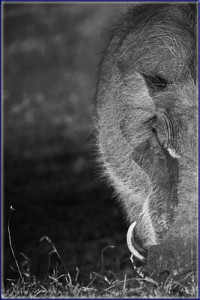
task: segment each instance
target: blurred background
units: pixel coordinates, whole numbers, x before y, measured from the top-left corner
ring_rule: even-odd
[[[9,243],[8,226],[9,225],[12,241],[12,246],[21,269],[31,269],[31,273],[42,280],[50,270],[56,267],[60,273],[64,272],[63,267],[58,258],[53,255],[51,243],[41,237],[48,235],[60,255],[68,272],[75,274],[78,266],[80,272],[80,276],[92,271],[102,270],[102,249],[104,253],[103,267],[114,272],[120,272],[127,267],[127,260],[130,255],[126,245],[126,235],[127,225],[119,204],[113,196],[113,191],[101,177],[101,170],[96,160],[97,154],[94,123],[95,115],[95,91],[97,66],[100,60],[110,25],[122,12],[126,11],[128,4],[77,3],[71,4],[3,4],[3,18],[4,82],[3,86],[4,134],[4,280],[18,278],[18,274]],[[115,248],[103,248],[114,244]],[[16,210],[10,210],[11,205]]]

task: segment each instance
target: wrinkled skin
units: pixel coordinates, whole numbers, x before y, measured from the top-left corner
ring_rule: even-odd
[[[196,14],[195,5],[179,4],[149,4],[140,6],[129,11],[114,28],[100,65],[98,85],[96,94],[97,100],[98,126],[98,143],[100,158],[104,168],[104,172],[115,189],[130,224],[136,220],[136,236],[142,248],[148,250],[148,265],[154,269],[159,268],[159,273],[167,269],[172,275],[184,269],[192,270],[196,267],[197,229],[197,135],[197,119],[196,48]]]

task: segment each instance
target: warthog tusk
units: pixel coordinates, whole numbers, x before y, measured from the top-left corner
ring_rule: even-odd
[[[127,232],[127,244],[130,251],[133,255],[134,256],[141,261],[146,263],[147,261],[146,257],[145,257],[142,255],[135,249],[134,244],[134,231],[136,224],[136,222],[133,222],[130,226]]]

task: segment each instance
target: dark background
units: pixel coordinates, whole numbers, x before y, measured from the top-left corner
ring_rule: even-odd
[[[106,181],[101,179],[101,171],[96,160],[97,154],[94,123],[95,90],[97,66],[100,59],[110,23],[122,12],[126,10],[128,4],[66,4],[3,4],[4,46],[4,96],[3,100],[4,116],[4,255],[5,279],[18,277],[15,264],[8,241],[8,218],[11,204],[14,208],[10,220],[10,226],[13,250],[22,269],[25,258],[20,252],[30,259],[31,273],[42,279],[49,270],[48,262],[51,245],[46,241],[39,241],[42,236],[48,236],[58,251],[68,271],[73,274],[78,266],[83,275],[91,271],[101,271],[101,250],[107,246],[115,244],[116,248],[107,248],[104,252],[104,268],[118,273],[124,268],[123,264],[129,256],[126,244],[126,222],[118,203],[114,198],[112,189],[107,186]],[[51,254],[51,264],[59,259]],[[64,272],[59,263],[59,273]]]

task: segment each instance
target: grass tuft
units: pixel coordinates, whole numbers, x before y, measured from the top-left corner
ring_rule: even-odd
[[[43,279],[37,278],[32,272],[31,260],[23,253],[20,254],[23,260],[19,263],[16,257],[12,242],[10,226],[11,214],[14,209],[11,205],[8,223],[8,229],[9,243],[16,267],[11,269],[19,274],[18,279],[7,279],[8,284],[2,288],[3,297],[12,298],[22,297],[29,298],[35,298],[39,297],[46,298],[57,298],[70,297],[77,298],[81,297],[92,298],[100,297],[107,298],[139,297],[144,298],[182,297],[180,298],[197,296],[197,286],[194,279],[194,274],[190,272],[180,281],[178,277],[172,278],[168,276],[163,282],[155,282],[151,277],[140,277],[133,267],[132,270],[126,270],[120,273],[114,272],[111,270],[107,270],[104,261],[104,257],[106,250],[114,248],[116,246],[106,246],[101,251],[101,266],[99,272],[91,271],[87,273],[83,273],[77,265],[74,269],[74,275],[70,274],[65,264],[53,242],[48,236],[43,236],[39,242],[47,242],[49,246],[46,254],[48,257],[48,262],[46,274]],[[51,257],[56,253],[56,263]],[[186,281],[190,277],[190,284]],[[64,273],[60,271],[60,265]]]

